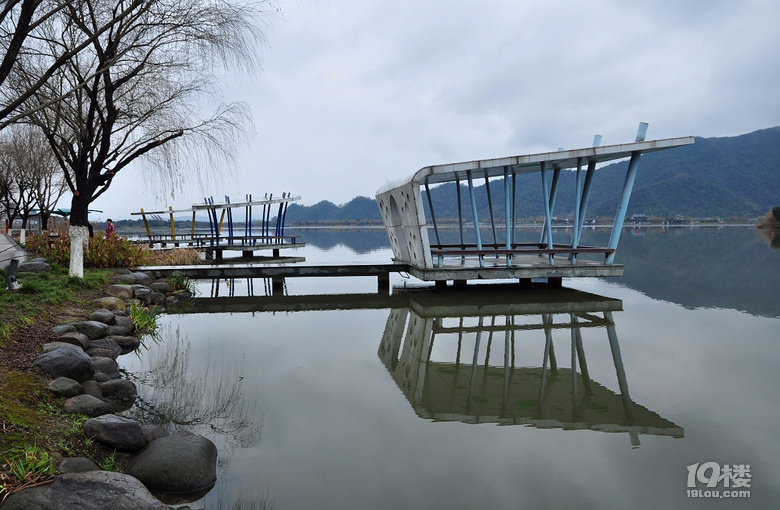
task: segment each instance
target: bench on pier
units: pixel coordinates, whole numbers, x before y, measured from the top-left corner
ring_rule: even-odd
[[[505,245],[494,243],[486,243],[480,249],[474,244],[444,244],[434,245],[431,249],[431,255],[437,257],[439,269],[443,267],[444,257],[477,256],[481,259],[486,256],[507,256],[510,261],[512,256],[529,255],[550,255],[554,257],[557,254],[568,255],[574,260],[578,254],[595,253],[603,254],[607,256],[611,254],[616,250],[607,247],[579,246],[575,248],[570,245],[554,244],[551,249],[546,243],[512,243],[509,249]]]

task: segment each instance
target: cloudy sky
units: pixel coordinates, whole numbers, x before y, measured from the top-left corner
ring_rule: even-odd
[[[293,192],[308,206],[325,199],[341,205],[357,195],[373,196],[378,187],[427,165],[590,146],[594,133],[603,135],[603,145],[633,141],[639,121],[649,122],[648,139],[693,135],[706,137],[733,136],[780,124],[780,3],[775,0],[632,0],[544,0],[282,0],[280,18],[271,20],[265,30],[267,45],[262,49],[263,71],[253,77],[233,77],[223,86],[224,100],[248,102],[256,124],[249,145],[241,147],[238,160],[223,183],[200,189],[193,178],[174,198],[157,196],[153,175],[139,167],[124,171],[92,206],[105,212],[92,214],[91,220],[126,218],[139,209],[187,208],[205,195],[240,200],[247,194]]]

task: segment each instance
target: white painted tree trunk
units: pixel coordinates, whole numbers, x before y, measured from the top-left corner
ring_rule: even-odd
[[[69,275],[72,277],[83,278],[84,274],[84,252],[88,245],[89,239],[89,231],[87,226],[74,226],[69,226],[70,244],[70,264]]]

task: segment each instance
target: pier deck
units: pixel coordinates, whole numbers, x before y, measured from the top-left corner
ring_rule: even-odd
[[[391,273],[405,273],[424,281],[434,281],[438,287],[444,287],[450,281],[457,285],[464,285],[470,280],[516,279],[523,283],[530,283],[531,279],[546,278],[549,286],[560,287],[564,277],[603,277],[622,276],[624,265],[581,260],[574,265],[564,257],[557,259],[555,265],[549,265],[546,257],[532,256],[516,256],[511,266],[506,266],[503,259],[484,258],[484,268],[472,259],[463,259],[439,268],[421,268],[404,263],[350,264],[303,264],[299,263],[267,264],[209,264],[185,266],[148,266],[139,268],[155,278],[163,278],[174,272],[181,273],[191,279],[262,278],[272,279],[273,289],[281,289],[285,278],[314,277],[376,277],[379,290],[388,290]]]

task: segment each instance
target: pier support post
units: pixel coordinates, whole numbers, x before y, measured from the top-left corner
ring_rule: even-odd
[[[562,288],[562,277],[549,277],[547,282],[549,288]]]
[[[446,289],[447,287],[447,281],[445,280],[435,280],[435,287],[437,290]]]
[[[271,277],[272,289],[272,294],[274,295],[279,294],[283,294],[284,286],[284,277]]]
[[[377,279],[378,289],[378,293],[388,293],[390,288],[390,277],[389,273],[387,273],[378,275]]]

